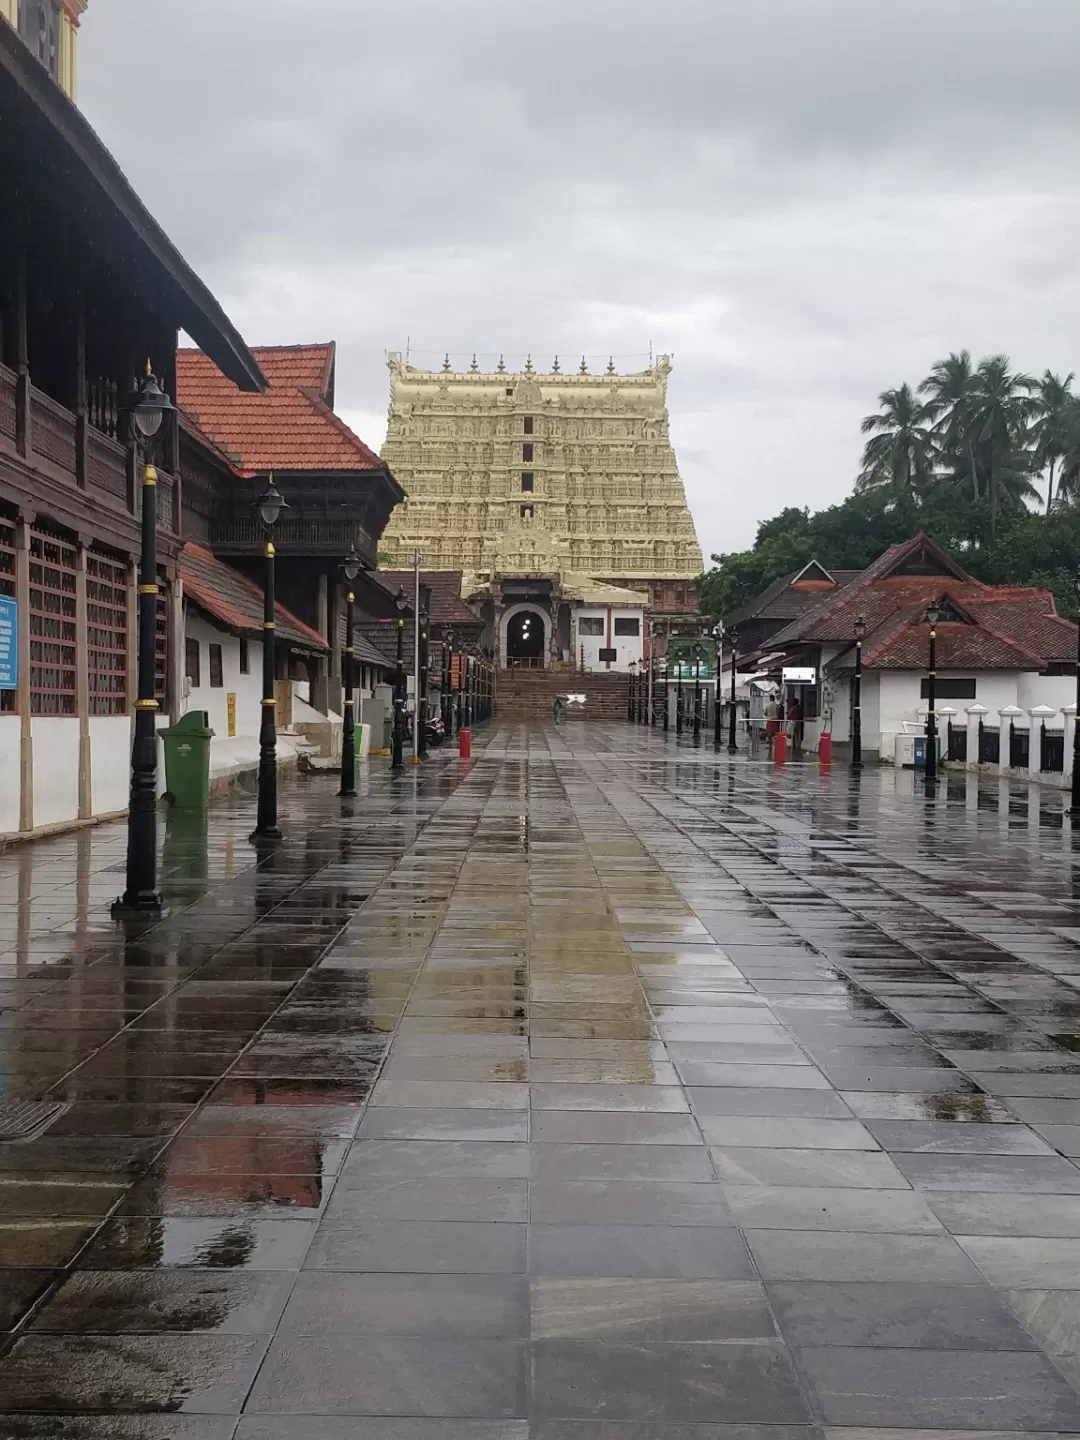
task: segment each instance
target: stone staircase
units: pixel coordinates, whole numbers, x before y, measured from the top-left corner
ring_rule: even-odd
[[[547,670],[502,670],[496,676],[496,718],[501,723],[539,722],[552,719],[554,699],[558,694],[577,693],[586,695],[584,715],[571,709],[565,713],[568,720],[579,718],[610,723],[627,719],[629,676],[613,672],[578,674],[570,663],[563,662]]]

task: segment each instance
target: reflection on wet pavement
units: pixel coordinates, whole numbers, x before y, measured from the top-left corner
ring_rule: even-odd
[[[0,1146],[0,1437],[168,1437],[187,1440],[737,1440],[811,1437],[823,1429],[1080,1433],[1080,857],[1056,796],[948,776],[929,797],[904,773],[775,769],[627,727],[493,727],[469,767],[446,755],[398,779],[374,770],[363,798],[344,808],[321,782],[292,784],[285,845],[254,853],[248,800],[217,806],[207,821],[163,824],[166,919],[123,933],[109,919],[124,860],[123,827],[106,827],[0,854],[0,1115],[38,1130]]]

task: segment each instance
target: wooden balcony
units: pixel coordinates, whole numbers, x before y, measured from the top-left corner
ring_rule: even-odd
[[[0,464],[6,457],[33,474],[35,480],[46,481],[62,507],[77,506],[80,498],[96,512],[128,529],[140,513],[141,486],[134,484],[134,472],[128,448],[78,418],[58,402],[33,386],[29,387],[28,424],[20,424],[20,388],[17,374],[0,364]],[[176,512],[176,487],[172,476],[158,468],[158,530],[168,535],[177,535],[179,528]]]

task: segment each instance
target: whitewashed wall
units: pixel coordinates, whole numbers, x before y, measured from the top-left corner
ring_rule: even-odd
[[[210,726],[215,732],[215,742],[229,739],[227,698],[230,693],[236,694],[236,738],[248,737],[257,739],[261,722],[262,646],[260,642],[249,642],[249,674],[240,673],[240,643],[239,638],[217,629],[201,615],[189,609],[185,621],[185,639],[197,639],[200,646],[200,685],[192,688],[183,702],[183,711],[202,710],[208,713]],[[222,646],[223,682],[221,688],[211,686],[209,648],[212,643]]]
[[[17,832],[19,828],[21,791],[21,723],[19,717],[14,715],[0,716],[0,836]]]
[[[628,672],[630,663],[640,664],[643,657],[643,608],[612,606],[610,610],[612,635],[610,645],[617,653],[617,660],[611,663],[611,671]],[[575,610],[573,629],[575,637],[574,659],[580,661],[583,648],[585,668],[600,670],[607,668],[606,662],[600,661],[599,650],[608,647],[607,631],[609,607],[591,607],[583,606]],[[615,619],[637,619],[638,636],[615,636],[614,631]],[[580,622],[585,617],[600,618],[605,632],[600,636],[582,635]]]
[[[30,722],[33,753],[33,828],[51,826],[78,819],[80,741],[79,736],[79,721],[74,717],[52,717],[34,716]]]
[[[901,671],[878,671],[880,702],[878,722],[881,759],[893,759],[895,750],[895,736],[903,731],[903,721],[914,722],[921,718],[920,712],[925,705],[920,692],[925,672]],[[1003,706],[1019,703],[1017,697],[1022,675],[1018,672],[974,672],[976,691],[975,700],[940,700],[937,704],[953,706],[961,716],[967,706],[974,703],[985,705],[991,713],[987,717],[987,723],[997,724],[996,712]],[[939,678],[970,678],[974,673],[970,671],[938,671]],[[864,711],[864,736],[869,732]]]
[[[129,715],[104,717],[90,717],[89,722],[91,762],[91,807],[93,815],[104,815],[127,809],[130,787],[130,759],[132,736],[132,723]]]

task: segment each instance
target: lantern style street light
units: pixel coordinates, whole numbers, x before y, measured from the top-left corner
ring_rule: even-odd
[[[866,631],[866,623],[863,615],[857,615],[854,624],[855,648],[855,664],[852,695],[852,724],[850,770],[862,770],[862,726],[861,703],[862,663],[862,649]]]
[[[141,496],[141,550],[138,592],[138,646],[134,736],[132,746],[125,892],[114,908],[118,910],[160,914],[161,898],[157,885],[157,752],[156,715],[159,707],[156,696],[157,542],[156,470],[152,462],[155,441],[164,437],[163,427],[175,408],[155,376],[148,359],[145,376],[130,399],[128,410],[130,437],[143,461]]]
[[[268,537],[265,549],[262,691],[258,783],[257,824],[250,838],[254,841],[282,838],[278,825],[276,699],[275,691],[276,675],[275,547]],[[271,472],[266,488],[253,503],[269,533],[284,510],[289,508],[275,484]]]
[[[937,626],[945,613],[937,601],[930,603],[926,611],[926,617],[929,627],[929,659],[927,698],[928,704],[925,737],[924,775],[927,781],[935,781],[937,768],[936,677],[936,654]]]
[[[354,592],[352,586],[362,567],[362,562],[354,547],[351,548],[341,565],[347,588],[346,599],[346,643],[344,653],[344,693],[340,796],[344,798],[355,797],[356,776],[355,735],[356,724],[355,705],[355,687]]]

